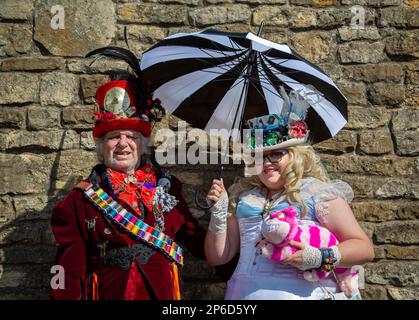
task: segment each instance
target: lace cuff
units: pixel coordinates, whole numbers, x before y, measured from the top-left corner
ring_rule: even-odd
[[[322,223],[327,222],[326,218],[329,213],[329,201],[334,200],[338,198],[345,200],[348,204],[352,202],[354,195],[352,188],[345,181],[337,180],[330,183],[327,183],[319,187],[313,194],[315,213],[318,220]]]

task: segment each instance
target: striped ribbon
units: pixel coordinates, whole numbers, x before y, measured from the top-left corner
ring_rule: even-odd
[[[97,207],[110,219],[141,240],[146,242],[161,252],[170,259],[183,267],[183,249],[175,243],[171,238],[162,232],[147,224],[126,210],[120,205],[102,189],[98,186],[89,186],[84,192],[90,201]]]

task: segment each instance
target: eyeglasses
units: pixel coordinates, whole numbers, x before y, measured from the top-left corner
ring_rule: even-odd
[[[267,159],[272,163],[276,163],[280,161],[288,152],[287,150],[275,150],[263,156],[264,162],[266,158]]]

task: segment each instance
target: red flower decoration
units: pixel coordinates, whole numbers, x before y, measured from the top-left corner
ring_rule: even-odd
[[[99,124],[100,123],[108,121],[114,119],[118,118],[117,117],[113,112],[108,112],[102,113],[94,112],[94,114],[98,117],[95,121],[95,125]]]
[[[147,106],[150,107],[151,106],[153,101],[151,99],[147,99],[146,102]]]
[[[289,126],[289,128],[288,132],[290,137],[293,138],[302,138],[306,136],[307,135],[308,127],[305,121],[301,120],[295,120],[297,121],[293,121]]]

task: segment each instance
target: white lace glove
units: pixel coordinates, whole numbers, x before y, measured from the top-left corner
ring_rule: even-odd
[[[220,196],[217,202],[209,209],[211,216],[209,225],[208,229],[215,234],[221,234],[226,233],[227,227],[227,213],[229,201],[227,192],[223,192]]]
[[[322,254],[320,249],[311,246],[306,244],[304,247],[302,254],[302,265],[301,269],[303,270],[316,269],[320,268],[322,261]],[[337,260],[334,265],[337,266],[339,263],[341,259],[341,255],[339,250],[337,246],[336,245],[330,248],[332,249],[334,255]]]

